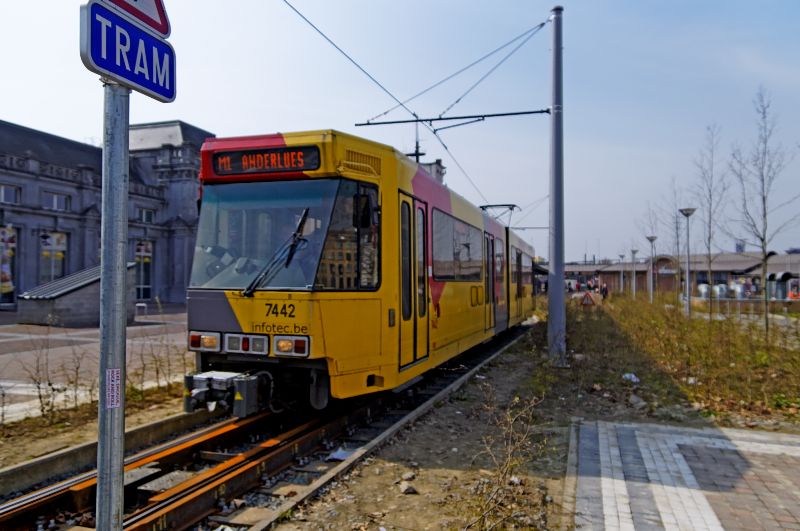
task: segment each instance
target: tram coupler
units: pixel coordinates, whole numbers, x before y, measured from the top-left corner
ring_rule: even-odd
[[[203,408],[212,411],[218,407],[231,412],[234,417],[245,417],[255,413],[263,408],[263,396],[261,396],[264,387],[261,383],[264,377],[242,373],[222,371],[208,371],[201,373],[186,375],[184,379],[185,386],[184,405],[184,411],[193,412]]]

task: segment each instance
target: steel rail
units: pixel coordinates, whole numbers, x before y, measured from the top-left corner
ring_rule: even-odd
[[[385,395],[365,406],[360,406],[336,419],[327,422],[320,428],[311,430],[290,441],[287,435],[264,442],[259,449],[240,456],[168,491],[150,498],[153,505],[126,519],[123,524],[125,531],[158,531],[168,529],[186,529],[219,512],[221,503],[226,505],[247,492],[259,489],[263,492],[271,490],[269,479],[292,467],[298,460],[317,453],[325,439],[342,439],[346,441],[353,437],[359,442],[352,455],[340,464],[332,465],[331,469],[306,487],[297,486],[291,497],[271,511],[273,516],[255,525],[254,529],[262,529],[273,523],[298,503],[308,498],[338,475],[377,448],[403,427],[429,410],[468,380],[489,361],[499,355],[523,336],[519,331],[499,343],[491,343],[489,352],[479,353],[470,366],[442,367],[431,372],[422,389],[417,389],[417,395],[423,400],[411,406],[392,407],[388,415],[400,415],[399,420],[391,422],[390,426],[368,439],[358,439],[357,430],[348,431],[349,427],[365,426],[367,430],[372,429],[367,421],[386,407]],[[304,426],[296,429],[294,433],[301,432]],[[266,454],[261,449],[270,449]]]
[[[258,487],[264,476],[273,476],[291,466],[297,457],[321,448],[324,441],[332,437],[337,437],[350,426],[358,423],[369,417],[374,407],[362,406],[333,420],[320,420],[309,422],[282,435],[261,443],[258,447],[233,458],[194,478],[165,492],[150,498],[153,504],[126,518],[122,524],[126,531],[152,531],[164,529],[185,529],[200,521],[217,510],[219,501],[229,500],[249,490]]]
[[[13,527],[21,522],[34,511],[51,512],[68,507],[74,512],[86,511],[91,507],[97,482],[97,471],[93,470],[75,476],[66,480],[19,497],[0,505],[0,528]],[[140,452],[125,459],[125,472],[156,462],[169,464],[175,462],[188,453],[194,452],[197,447],[204,444],[214,444],[225,438],[230,437],[241,430],[246,430],[271,414],[266,412],[244,419],[228,419],[171,441]]]

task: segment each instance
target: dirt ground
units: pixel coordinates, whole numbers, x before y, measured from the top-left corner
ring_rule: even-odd
[[[644,359],[616,355],[612,343],[572,336],[568,341],[577,351],[569,353],[569,368],[555,368],[546,354],[546,324],[539,323],[519,342],[487,366],[465,386],[405,430],[312,501],[298,508],[277,526],[282,530],[333,529],[355,530],[366,529],[570,529],[570,513],[565,519],[563,490],[568,454],[570,427],[573,418],[659,422],[706,427],[715,423],[791,431],[798,424],[770,418],[736,417],[716,418],[697,404],[691,404],[675,384]],[[34,421],[9,428],[0,440],[0,467],[96,438],[96,413],[46,426]],[[126,424],[130,427],[180,412],[181,399],[164,397],[153,405],[142,403],[140,411],[130,413]]]
[[[279,526],[280,530],[313,529],[463,529],[471,523],[478,529],[503,521],[498,527],[552,528],[554,519],[559,519],[558,499],[562,489],[568,442],[569,418],[545,422],[537,421],[539,402],[534,389],[532,376],[539,364],[540,355],[534,353],[530,338],[525,338],[487,366],[463,388],[397,436],[378,452],[355,468],[319,498],[298,510]]]
[[[576,415],[591,418],[640,419],[652,415],[653,407],[638,409],[628,402],[634,392],[647,396],[640,388],[606,374],[619,371],[615,365],[591,356],[573,355],[570,369],[553,368],[545,352],[545,324],[540,322],[527,335],[481,371],[468,384],[409,427],[310,503],[303,505],[277,527],[282,530],[309,529],[492,529],[563,529],[563,494],[571,418]],[[9,428],[0,442],[0,466],[6,466],[96,438],[96,412],[90,411],[62,419],[48,427],[38,418]],[[165,397],[138,404],[140,411],[131,411],[126,420],[127,428],[153,421],[181,411],[181,399]],[[705,422],[686,404],[678,405],[681,422]],[[129,412],[137,403],[130,401]]]
[[[97,440],[97,412],[95,407],[83,406],[76,411],[71,410],[62,412],[50,423],[41,418],[33,418],[7,425],[0,436],[0,468],[7,467],[66,448]],[[128,411],[126,418],[126,429],[156,421],[182,412],[183,398],[171,396],[165,393],[153,392],[143,401],[129,400]]]

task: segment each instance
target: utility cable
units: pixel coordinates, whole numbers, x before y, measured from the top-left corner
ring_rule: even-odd
[[[283,0],[286,5],[288,6],[320,35],[330,44],[345,57],[384,92],[400,106],[416,118],[418,116],[407,107],[385,87],[376,79],[370,74],[358,63],[324,33],[298,10],[287,0]]]
[[[522,209],[524,211],[529,208],[532,208],[516,222],[520,223],[532,213],[536,211],[536,210],[543,202],[549,198],[549,194],[538,199]]]
[[[462,166],[448,147],[437,133],[429,127],[428,127],[439,142],[462,173],[484,201],[488,203],[489,201],[486,197],[481,191],[475,183],[470,176]]]
[[[441,117],[449,111],[488,77],[526,43],[547,24],[547,20],[535,26],[527,36],[523,40],[476,82],[463,94],[447,107],[439,116]]]
[[[464,72],[512,44],[532,32],[539,30],[543,23],[529,29],[476,60],[452,74],[444,78],[425,89],[405,100],[401,103],[406,104],[427,93]],[[398,104],[383,112],[367,120],[369,122],[384,116],[401,106]]]
[[[330,44],[343,55],[365,75],[401,107],[417,119],[418,115],[411,110],[385,87],[372,76],[341,48],[337,45],[323,32],[299,11],[287,0],[282,0],[288,6]],[[436,134],[430,125],[422,123],[436,138],[457,166],[484,201],[489,202],[466,171],[461,165],[440,137]]]

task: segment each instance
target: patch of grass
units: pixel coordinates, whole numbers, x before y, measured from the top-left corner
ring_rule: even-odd
[[[665,384],[675,386],[691,401],[699,403],[703,408],[718,412],[731,411],[771,414],[773,409],[795,409],[800,400],[800,324],[791,321],[771,326],[769,336],[765,335],[763,327],[758,320],[716,316],[712,320],[701,314],[689,320],[680,309],[667,305],[663,301],[653,304],[623,298],[605,306],[601,312],[613,320],[615,330],[623,335],[629,346],[627,355],[632,355],[656,368],[665,378]],[[596,343],[601,348],[608,347],[601,341]]]
[[[0,442],[5,443],[30,437],[45,437],[54,429],[64,429],[73,426],[79,426],[97,420],[98,415],[96,402],[81,404],[74,408],[56,410],[51,419],[40,417],[31,417],[7,424],[5,434],[0,438]],[[149,389],[142,393],[138,390],[133,390],[129,387],[126,391],[126,415],[151,408],[151,407],[183,396],[183,387],[181,383],[173,383],[166,387],[155,389]],[[132,392],[137,393],[139,400],[130,400],[128,394]]]

